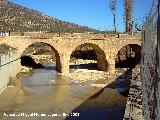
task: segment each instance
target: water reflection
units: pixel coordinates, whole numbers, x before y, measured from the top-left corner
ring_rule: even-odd
[[[36,69],[34,70],[32,75],[30,76],[24,77],[22,80],[22,85],[25,90],[31,93],[42,93],[47,92],[52,89],[53,85],[54,83],[55,85],[56,71],[52,70],[55,68],[53,67],[44,67],[46,68]]]

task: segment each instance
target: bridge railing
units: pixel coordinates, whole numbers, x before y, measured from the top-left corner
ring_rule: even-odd
[[[123,33],[119,34],[112,34],[102,33],[96,34],[98,33],[94,34],[96,33],[51,33],[35,32],[25,32],[22,34],[23,33],[14,32],[10,34],[12,35],[10,36],[29,36],[34,39],[37,38],[46,39],[58,37],[67,38],[86,38],[95,39],[99,39],[114,38],[118,38],[123,37],[127,38],[127,37],[129,38],[134,36],[135,37],[139,38],[140,34],[135,33],[134,35],[124,34]]]

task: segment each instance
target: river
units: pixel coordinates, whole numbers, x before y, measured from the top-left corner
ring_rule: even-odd
[[[1,113],[0,118],[1,120],[5,119],[10,120],[35,120],[35,119],[39,120],[43,119],[50,120],[50,119],[55,120],[64,120],[62,119],[69,120],[122,120],[124,115],[125,107],[127,100],[127,92],[129,88],[129,82],[125,80],[127,74],[121,74],[115,82],[110,83],[104,87],[98,87],[93,85],[100,83],[93,81],[88,81],[81,83],[74,83],[74,80],[71,80],[71,78],[61,76],[54,70],[54,66],[48,66],[44,68],[32,70],[32,72],[23,74],[19,74],[17,78],[14,82],[14,87],[8,87],[0,96],[0,111]],[[25,115],[30,115],[28,114],[36,113],[41,116],[34,117],[32,116],[25,117],[27,116],[16,117],[18,116],[9,116],[13,114],[17,115],[21,113],[25,113]]]

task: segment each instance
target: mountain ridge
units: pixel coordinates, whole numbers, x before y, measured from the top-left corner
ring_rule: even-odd
[[[26,32],[31,31],[29,32],[37,31],[56,32],[95,32],[99,30],[92,29],[86,26],[83,26],[76,24],[68,22],[54,18],[47,15],[38,11],[24,7],[20,5],[13,3],[7,0],[0,0],[0,31],[5,32],[3,31],[21,32]]]

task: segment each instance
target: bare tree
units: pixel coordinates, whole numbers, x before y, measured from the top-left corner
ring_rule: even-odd
[[[124,6],[125,12],[124,10],[125,14],[124,16],[125,16],[124,20],[125,18],[124,22],[125,20],[125,32],[127,32],[131,33],[133,30],[133,0],[124,0]]]
[[[114,25],[114,30],[115,34],[117,30],[116,29],[116,0],[110,0],[109,6],[112,13],[113,15],[113,17],[114,21],[113,19],[114,24],[113,27]]]

